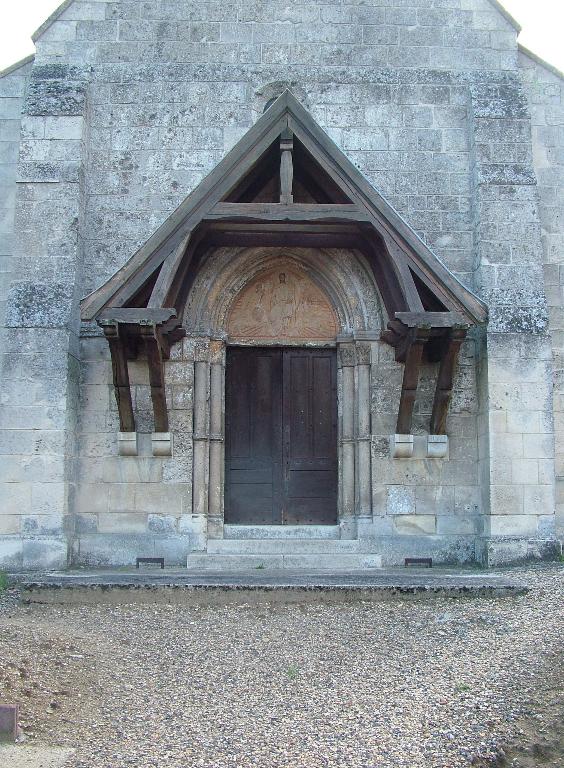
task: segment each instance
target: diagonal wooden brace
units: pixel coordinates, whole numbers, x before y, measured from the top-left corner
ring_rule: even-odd
[[[430,425],[430,435],[446,434],[446,421],[452,394],[455,372],[461,346],[466,336],[466,328],[453,328],[448,331],[445,341],[444,350],[441,358],[434,399]]]
[[[420,368],[425,344],[431,330],[427,328],[411,328],[408,334],[401,394],[396,429],[397,434],[411,434],[413,412],[418,386]]]

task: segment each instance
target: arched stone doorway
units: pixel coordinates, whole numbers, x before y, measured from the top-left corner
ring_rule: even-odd
[[[234,351],[248,349],[247,360],[253,360],[253,350],[265,350],[263,366],[273,365],[282,388],[298,387],[289,373],[283,373],[286,350],[289,369],[291,357],[309,361],[302,368],[324,367],[329,377],[334,364],[335,387],[320,387],[320,396],[333,389],[326,419],[333,407],[335,415],[335,513],[321,514],[321,503],[301,517],[293,500],[287,497],[284,519],[257,520],[272,523],[337,523],[341,538],[355,538],[358,518],[371,516],[370,425],[370,375],[372,343],[378,342],[383,323],[381,302],[376,284],[363,255],[352,250],[269,247],[261,248],[223,248],[210,249],[203,260],[189,295],[182,323],[197,348],[209,351],[195,361],[194,422],[194,514],[206,517],[208,538],[221,538],[224,532],[226,488],[229,484],[229,452],[226,448],[226,406],[231,407],[229,394],[226,402],[226,359],[242,361],[246,353]],[[328,461],[315,479],[313,469],[308,482],[319,485],[324,472],[331,472],[330,456],[321,456]],[[291,391],[281,392],[281,400],[291,398]],[[256,473],[259,465],[248,465]]]

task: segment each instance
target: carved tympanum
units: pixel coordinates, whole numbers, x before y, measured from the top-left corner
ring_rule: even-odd
[[[274,269],[261,274],[241,290],[232,307],[228,322],[228,332],[230,339],[240,341],[267,342],[282,340],[323,341],[334,340],[337,333],[337,320],[333,309],[326,295],[307,275],[292,267],[281,265]]]

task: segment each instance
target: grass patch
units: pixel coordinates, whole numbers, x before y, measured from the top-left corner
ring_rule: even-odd
[[[290,665],[287,670],[287,675],[290,680],[294,680],[298,678],[299,672],[299,668],[295,665]]]
[[[7,574],[3,571],[0,570],[0,593],[4,591],[8,588],[8,578]]]

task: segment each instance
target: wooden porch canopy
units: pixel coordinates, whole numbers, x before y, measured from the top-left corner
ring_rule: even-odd
[[[362,252],[371,268],[390,322],[381,339],[394,346],[396,359],[406,364],[396,432],[409,434],[420,366],[424,355],[440,364],[430,433],[443,434],[458,353],[468,327],[487,321],[487,307],[446,268],[386,200],[377,192],[288,90],[284,92],[265,112],[240,141],[118,272],[81,302],[82,320],[96,320],[109,340],[122,431],[135,431],[126,360],[135,358],[142,348],[147,354],[157,433],[169,431],[164,387],[163,362],[168,356],[170,346],[185,333],[180,324],[188,294],[205,252],[214,246],[290,246],[357,249]]]

